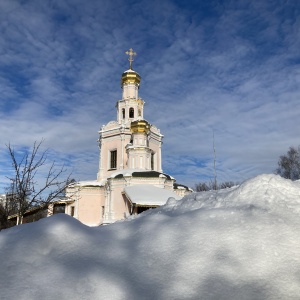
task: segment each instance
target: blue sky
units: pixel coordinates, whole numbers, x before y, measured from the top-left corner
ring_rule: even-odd
[[[10,142],[19,151],[44,138],[44,148],[50,148],[49,159],[68,166],[77,180],[91,180],[96,178],[99,153],[97,142],[98,131],[103,124],[116,119],[115,102],[121,98],[120,80],[122,72],[128,68],[128,62],[125,52],[132,47],[137,53],[133,66],[142,77],[140,96],[146,101],[144,117],[158,127],[164,135],[163,156],[163,169],[181,182],[192,186],[198,181],[208,181],[213,178],[213,134],[214,132],[218,181],[240,181],[262,173],[272,173],[276,169],[279,156],[287,151],[289,147],[299,145],[300,128],[299,124],[300,108],[300,2],[296,0],[234,1],[179,1],[63,0],[1,0],[0,5],[0,129],[0,191],[7,183],[6,176],[11,172],[5,144]]]

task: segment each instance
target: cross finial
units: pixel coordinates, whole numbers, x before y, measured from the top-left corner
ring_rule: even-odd
[[[133,56],[137,55],[135,51],[134,53],[132,48],[130,48],[129,51],[124,52],[128,55],[129,55],[129,58],[128,59],[130,63],[130,69],[132,69],[132,63],[134,59],[133,60]]]

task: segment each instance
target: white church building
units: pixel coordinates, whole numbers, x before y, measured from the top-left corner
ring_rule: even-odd
[[[144,100],[139,97],[139,89],[141,81],[140,75],[132,69],[133,56],[137,54],[131,49],[125,53],[129,56],[130,68],[123,73],[121,79],[122,99],[116,102],[117,115],[115,120],[103,125],[99,132],[99,147],[100,151],[99,162],[99,168],[96,180],[77,182],[68,186],[66,194],[69,199],[66,203],[65,212],[73,216],[86,225],[93,226],[112,223],[125,218],[133,214],[137,214],[149,208],[154,208],[166,203],[169,197],[180,199],[186,194],[192,191],[186,187],[175,183],[175,179],[162,171],[162,142],[163,136],[158,128],[144,119]]]

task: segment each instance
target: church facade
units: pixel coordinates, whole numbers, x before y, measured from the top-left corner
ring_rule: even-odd
[[[121,76],[122,99],[117,101],[116,107],[117,113],[116,120],[110,122],[99,130],[99,168],[96,180],[76,182],[68,186],[66,193],[67,198],[65,212],[79,220],[86,225],[93,226],[112,223],[143,211],[149,208],[154,208],[164,204],[171,197],[179,199],[191,191],[186,187],[175,183],[175,179],[162,171],[162,144],[163,136],[158,128],[144,119],[144,100],[139,97],[139,89],[141,81],[141,77],[132,67],[134,53],[131,49],[125,53],[129,55],[130,66]]]

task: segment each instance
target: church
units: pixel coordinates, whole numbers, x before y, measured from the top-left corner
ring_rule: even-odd
[[[144,100],[139,95],[141,77],[132,67],[133,57],[137,54],[131,49],[125,53],[129,56],[129,69],[123,72],[121,79],[122,99],[116,102],[116,120],[110,122],[102,127],[99,132],[99,168],[96,180],[75,182],[69,185],[66,191],[65,213],[71,215],[86,225],[95,226],[112,223],[151,208],[165,204],[171,196],[178,200],[192,191],[185,186],[176,184],[176,179],[162,171],[162,144],[163,136],[158,128],[144,119]]]

